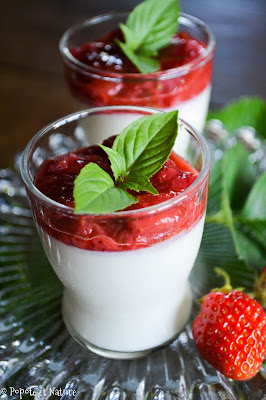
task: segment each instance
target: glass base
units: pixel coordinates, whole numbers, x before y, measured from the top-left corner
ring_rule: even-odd
[[[150,354],[154,351],[170,343],[176,339],[181,332],[183,328],[175,334],[172,338],[158,346],[148,349],[133,352],[115,351],[101,348],[89,342],[80,336],[68,323],[65,319],[63,314],[63,320],[68,331],[73,338],[81,345],[91,351],[99,355],[107,358],[112,359],[130,360],[139,358],[144,357]]]

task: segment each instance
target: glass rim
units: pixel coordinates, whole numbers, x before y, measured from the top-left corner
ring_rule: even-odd
[[[174,206],[192,195],[205,181],[208,177],[211,165],[211,157],[208,145],[204,137],[193,128],[186,122],[178,118],[178,126],[185,126],[200,146],[203,160],[201,170],[198,176],[192,184],[180,194],[166,201],[148,207],[126,211],[119,211],[101,214],[75,214],[73,208],[57,202],[44,195],[35,185],[30,176],[27,165],[29,157],[35,146],[41,138],[48,136],[52,129],[65,125],[70,122],[75,121],[88,116],[106,111],[124,111],[128,110],[133,111],[152,114],[163,111],[151,107],[131,106],[122,105],[120,106],[109,106],[97,107],[75,112],[59,119],[47,125],[36,133],[26,146],[22,154],[20,164],[20,170],[22,178],[27,189],[42,203],[50,208],[55,208],[66,214],[80,216],[86,216],[100,219],[126,217],[126,216],[137,217],[163,211]]]
[[[96,24],[101,21],[108,20],[118,16],[127,16],[130,11],[115,11],[94,16],[71,26],[64,32],[59,42],[59,49],[63,58],[68,63],[77,70],[89,75],[94,78],[117,82],[122,81],[137,81],[164,80],[173,78],[184,75],[189,72],[207,63],[211,57],[215,48],[216,42],[215,37],[208,25],[198,18],[185,13],[180,12],[179,16],[179,20],[189,20],[207,32],[209,40],[205,51],[198,57],[186,64],[178,67],[146,74],[138,73],[128,73],[110,72],[98,69],[87,65],[79,61],[71,54],[67,45],[67,42],[72,32],[81,28],[82,27],[91,26]]]

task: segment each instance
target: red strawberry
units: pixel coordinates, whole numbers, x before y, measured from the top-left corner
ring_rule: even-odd
[[[193,322],[192,331],[195,342],[201,354],[210,364],[227,377],[237,380],[244,380],[252,378],[259,370],[265,358],[266,348],[266,316],[262,308],[258,302],[239,290],[232,289],[228,275],[223,271],[216,267],[216,272],[222,275],[226,278],[226,283],[224,287],[220,289],[215,289],[204,297],[201,307],[200,313]]]

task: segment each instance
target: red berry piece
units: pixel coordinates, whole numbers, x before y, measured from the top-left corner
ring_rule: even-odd
[[[238,290],[232,290],[227,281],[226,285],[220,289],[216,289],[204,297],[201,307],[200,313],[193,322],[192,331],[195,342],[203,358],[207,361],[215,368],[227,377],[236,380],[246,380],[252,378],[259,370],[265,358],[266,348],[266,316],[263,309],[259,303],[246,294]],[[216,271],[225,276],[225,273],[217,268]]]

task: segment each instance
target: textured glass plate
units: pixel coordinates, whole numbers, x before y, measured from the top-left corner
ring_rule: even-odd
[[[144,358],[132,361],[109,360],[96,355],[85,349],[73,340],[66,330],[62,321],[60,307],[62,287],[49,264],[42,249],[34,226],[19,173],[14,170],[0,170],[0,364],[0,399],[19,399],[19,392],[11,394],[10,388],[31,388],[36,392],[20,397],[26,399],[59,399],[142,400],[187,400],[261,400],[266,399],[266,372],[263,368],[252,380],[238,383],[228,380],[222,375],[218,373],[201,358],[193,342],[189,323],[184,330],[174,342]],[[210,245],[212,237],[217,241],[218,234],[231,246],[231,239],[226,232],[212,232],[209,227],[205,232],[199,256],[191,277],[194,296],[198,297],[212,284],[208,276],[208,259],[211,264],[219,258],[219,248],[204,246],[206,242]],[[239,285],[252,285],[253,274],[247,272],[238,277]],[[198,311],[196,301],[193,308],[193,316]],[[71,394],[71,389],[76,391],[76,395]],[[192,283],[197,280],[197,287]],[[205,248],[211,248],[210,253]]]

